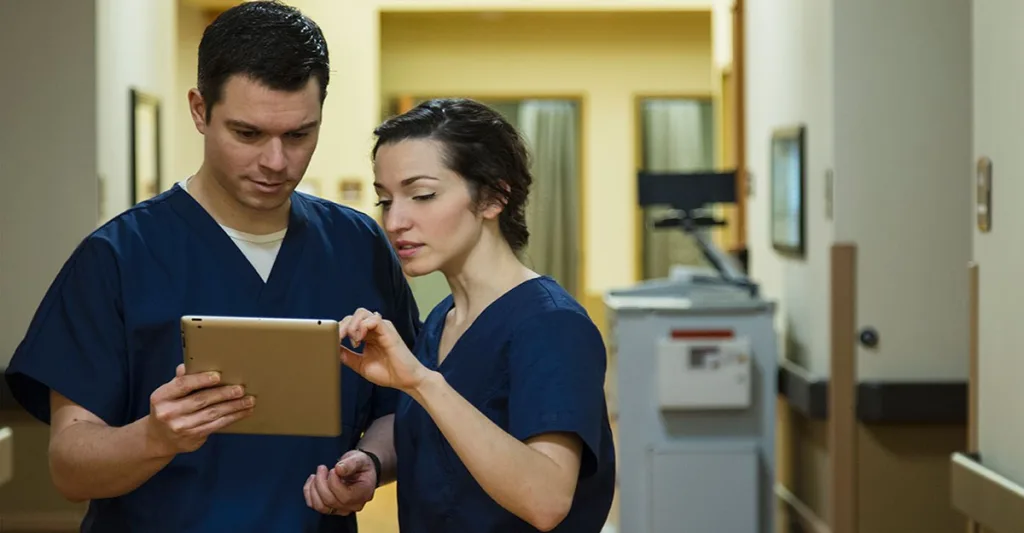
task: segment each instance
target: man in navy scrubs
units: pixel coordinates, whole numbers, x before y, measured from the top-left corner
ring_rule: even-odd
[[[91,532],[356,531],[355,516],[379,484],[393,480],[395,464],[392,441],[395,392],[373,386],[348,369],[343,369],[342,436],[335,438],[228,435],[216,431],[259,408],[243,391],[218,383],[216,376],[183,375],[179,320],[185,314],[341,319],[362,306],[397,319],[404,340],[411,345],[419,326],[416,306],[387,239],[371,217],[330,202],[295,192],[316,147],[330,71],[327,46],[318,26],[293,8],[270,2],[248,2],[227,11],[207,28],[199,48],[197,88],[188,94],[192,119],[204,139],[204,162],[198,171],[163,194],[134,206],[91,234],[75,249],[49,288],[9,366],[6,377],[16,398],[30,413],[51,426],[50,464],[53,481],[65,498],[91,502],[81,530]],[[306,507],[302,489],[311,471],[320,487],[333,492],[342,505],[323,514]],[[345,480],[326,473],[341,457],[350,473]]]

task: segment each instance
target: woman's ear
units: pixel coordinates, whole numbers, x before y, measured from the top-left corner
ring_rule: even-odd
[[[491,194],[482,212],[482,217],[489,219],[496,219],[501,213],[503,211],[507,201],[506,199],[511,191],[511,187],[505,182],[503,181],[498,184],[498,188],[504,191],[505,195],[500,195],[496,193]]]

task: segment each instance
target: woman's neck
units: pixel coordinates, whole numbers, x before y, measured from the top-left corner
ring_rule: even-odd
[[[525,267],[502,238],[497,237],[489,239],[484,238],[480,244],[473,249],[456,271],[446,274],[453,298],[454,308],[449,318],[451,324],[457,327],[467,326],[486,308],[505,293],[527,280],[538,277],[536,273]]]

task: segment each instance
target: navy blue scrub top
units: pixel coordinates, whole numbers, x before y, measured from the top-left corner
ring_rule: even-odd
[[[374,220],[356,211],[312,196],[293,192],[288,231],[266,284],[228,235],[189,194],[177,186],[126,211],[84,239],[60,271],[38,309],[6,372],[15,398],[36,418],[48,423],[50,387],[114,426],[123,426],[148,414],[151,392],[174,377],[176,366],[182,362],[179,317],[188,314],[341,319],[362,306],[392,319],[410,346],[419,326],[415,304],[390,245]],[[356,531],[355,517],[325,516],[305,506],[302,487],[319,464],[333,465],[342,454],[353,448],[372,420],[394,412],[397,392],[373,386],[346,367],[342,369],[342,436],[334,438],[213,434],[198,451],[179,455],[141,487],[124,496],[90,502],[82,532],[211,532],[242,531],[335,532]]]
[[[429,368],[438,370],[455,390],[500,427],[520,441],[547,432],[572,432],[584,442],[581,469],[574,502],[568,515],[554,532],[599,533],[605,524],[613,498],[615,482],[615,453],[604,394],[606,351],[599,332],[582,307],[551,278],[539,276],[516,287],[488,306],[457,342],[441,364],[437,364],[438,347],[447,314],[454,304],[450,295],[429,314],[415,348],[418,359]],[[401,533],[451,532],[510,533],[537,530],[497,504],[472,477],[427,412],[408,395],[399,396],[395,425],[395,444],[398,457],[397,487]]]

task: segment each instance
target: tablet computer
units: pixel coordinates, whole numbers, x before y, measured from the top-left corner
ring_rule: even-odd
[[[341,434],[341,374],[339,324],[333,320],[235,317],[189,315],[181,318],[181,331],[184,363],[187,374],[218,370],[221,374],[221,384],[242,384],[247,394],[256,397],[255,409],[250,416],[219,431],[220,433],[335,437]]]

